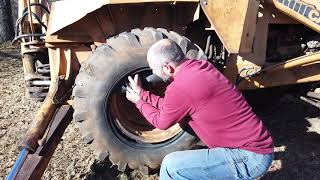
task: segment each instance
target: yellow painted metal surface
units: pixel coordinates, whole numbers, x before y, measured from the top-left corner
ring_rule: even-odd
[[[227,68],[224,74],[234,82],[235,78],[240,70],[244,67],[251,65],[258,69],[265,65],[265,57],[267,41],[268,26],[271,22],[276,23],[290,23],[295,22],[290,17],[283,14],[280,21],[279,18],[281,13],[275,8],[272,0],[265,6],[258,1],[254,0],[211,0],[205,1],[201,0],[201,5],[211,24],[225,46],[230,53],[234,53],[227,61]],[[105,10],[110,7],[104,5],[111,4],[155,2],[192,2],[196,5],[198,1],[191,0],[175,1],[143,1],[121,1],[117,0],[111,1],[102,0],[88,1],[68,0],[66,1],[59,1],[53,4],[49,22],[48,35],[46,41],[50,41],[55,42],[59,35],[69,29],[73,23],[73,29],[81,19],[97,17],[98,11],[108,12]],[[288,70],[266,73],[261,76],[243,81],[240,86],[241,89],[250,89],[308,82],[320,80],[319,70],[319,64],[315,64],[302,66]],[[106,28],[111,22],[115,23],[120,19],[126,18],[130,19],[126,13],[115,11],[119,13],[115,17],[114,21],[110,20],[105,20]],[[87,37],[80,33],[73,36],[77,42],[91,42],[93,37]],[[59,43],[72,43],[72,39],[65,39]],[[273,12],[269,12],[270,4],[273,8]],[[257,18],[258,14],[258,8],[261,17]],[[93,31],[92,34],[100,34]],[[90,27],[89,23],[84,23]],[[57,35],[51,35],[58,32]],[[83,24],[79,24],[81,27]]]
[[[278,65],[268,65],[267,67],[273,67],[256,76],[249,78],[244,79],[239,85],[239,89],[254,89],[270,87],[294,84],[311,82],[320,81],[320,53],[316,53],[307,55],[283,62]],[[261,69],[266,67],[258,66],[246,60],[242,57],[238,55],[231,55],[227,61],[227,67],[223,74],[230,80],[235,83],[237,75],[241,72],[241,77],[245,76],[254,72],[260,71]],[[248,69],[244,71],[244,69]]]
[[[290,0],[273,0],[273,2],[276,8],[277,8],[281,11],[286,14],[309,27],[318,32],[320,32],[320,10],[316,8],[313,4],[306,3],[305,1],[294,0],[288,1]]]
[[[247,79],[240,83],[239,89],[254,89],[270,87],[281,86],[285,85],[296,84],[312,82],[320,81],[320,73],[319,75],[320,67],[320,63],[316,63],[318,64],[314,64],[306,66],[299,66],[299,67],[281,71],[269,72],[263,74],[263,75],[253,78]]]
[[[201,6],[209,20],[211,24],[214,28],[216,32],[228,51],[228,52],[233,53],[248,53],[252,52],[252,48],[256,27],[256,21],[260,2],[256,0],[201,0]]]

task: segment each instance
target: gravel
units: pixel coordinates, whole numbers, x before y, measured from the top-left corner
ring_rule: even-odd
[[[267,174],[259,179],[309,179],[313,180],[320,179],[320,110],[303,102],[291,95],[285,95],[271,105],[265,107],[258,113],[273,136],[276,148],[275,151],[275,159]],[[17,47],[5,43],[0,46],[0,167],[0,179],[4,179],[9,172],[15,161],[19,152],[18,147],[18,143],[24,136],[38,109],[41,104],[25,98],[23,80],[23,70]],[[82,142],[78,130],[72,122],[66,130],[62,138],[62,142],[58,146],[42,178],[43,179],[113,179],[118,176],[116,179],[140,179],[149,180],[158,179],[158,175],[148,176],[143,176],[140,172],[136,171],[127,176],[123,174],[115,175],[108,165],[95,161],[93,153],[89,146]]]

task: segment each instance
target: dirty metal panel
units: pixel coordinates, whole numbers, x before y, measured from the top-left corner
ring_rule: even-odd
[[[233,53],[248,53],[252,52],[252,44],[253,44],[256,26],[256,21],[260,2],[255,0],[227,0],[223,1],[219,0],[201,0],[201,6],[208,18],[211,24],[214,28],[220,39],[223,43],[228,51],[228,52]]]
[[[104,6],[88,14],[84,17],[77,21],[61,29],[53,35],[47,35],[46,40],[46,45],[56,43],[70,43],[74,42],[79,43],[89,43],[94,42],[98,47],[100,43],[105,43],[107,37],[137,28],[153,27],[155,28],[159,27],[174,31],[184,36],[186,32],[186,26],[194,20],[194,17],[197,12],[198,3],[179,2],[175,4],[171,3],[151,3],[119,4],[107,6]]]
[[[253,48],[253,52],[251,53],[240,53],[239,56],[243,57],[241,58],[248,61],[254,64],[262,66],[265,64],[266,58],[267,45],[268,35],[268,31],[270,20],[270,10],[263,5],[260,5],[258,18],[257,19],[257,25],[255,34],[255,38],[252,46]]]
[[[89,13],[94,11],[104,5],[104,1],[100,0],[92,1],[81,1],[81,3],[80,4],[78,0],[69,0],[65,1],[58,1],[52,4],[48,27],[47,34],[50,35],[67,26],[79,20]]]
[[[169,2],[200,2],[197,0],[174,0],[176,1],[168,0],[99,0],[81,1],[79,4],[79,0],[69,0],[65,1],[57,1],[54,3],[52,5],[47,34],[49,35],[53,34],[63,28],[81,19],[87,15],[88,14],[100,8],[104,5],[111,4],[136,3],[145,3],[150,2],[154,3]]]

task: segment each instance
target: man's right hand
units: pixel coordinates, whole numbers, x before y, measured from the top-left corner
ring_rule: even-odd
[[[141,82],[138,74],[137,73],[134,77],[134,79],[130,76],[128,76],[129,84],[132,90],[138,94],[139,95],[142,88],[142,84]]]

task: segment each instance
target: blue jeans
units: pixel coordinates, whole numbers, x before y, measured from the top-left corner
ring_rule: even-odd
[[[174,152],[167,155],[163,160],[160,171],[160,180],[190,180],[233,179],[253,179],[261,176],[266,173],[273,160],[273,154],[265,154],[265,155],[239,149],[221,148],[213,148],[211,149],[206,149],[182,151]]]

